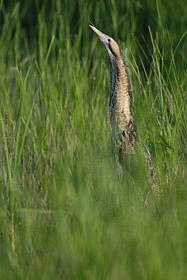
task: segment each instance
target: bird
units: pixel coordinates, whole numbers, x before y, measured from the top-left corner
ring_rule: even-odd
[[[117,42],[111,37],[103,33],[93,26],[89,25],[92,30],[97,34],[100,40],[103,44],[108,55],[109,60],[110,64],[111,84],[110,96],[109,107],[109,114],[112,131],[113,136],[117,143],[117,149],[119,146],[119,162],[121,163],[125,159],[125,155],[131,153],[135,154],[135,147],[137,135],[136,134],[136,125],[133,118],[131,114],[130,99],[130,83],[129,78],[127,72],[127,65],[123,61],[121,51],[119,46]],[[158,196],[156,197],[160,197],[160,189],[158,185],[158,179],[156,170],[148,147],[144,144],[144,155],[147,162],[149,173],[149,180],[151,188],[146,197],[145,202],[146,206],[148,204],[149,194],[152,192]],[[120,168],[121,164],[117,166]]]
[[[130,84],[127,72],[127,66],[124,64],[120,48],[117,42],[111,37],[103,33],[93,26],[89,25],[92,30],[97,34],[100,40],[103,44],[108,55],[110,66],[111,85],[109,107],[109,117],[113,135],[116,143],[119,148],[119,159],[123,159],[126,153],[134,151],[136,135],[136,128],[134,120],[131,114],[130,101],[130,94],[129,90]]]

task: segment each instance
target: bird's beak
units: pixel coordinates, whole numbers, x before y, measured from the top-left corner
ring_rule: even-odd
[[[97,34],[101,41],[105,44],[108,42],[108,38],[110,38],[108,36],[104,34],[93,26],[91,25],[89,25],[92,30]]]

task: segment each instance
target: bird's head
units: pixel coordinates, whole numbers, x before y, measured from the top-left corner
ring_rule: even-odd
[[[109,36],[104,34],[100,31],[91,25],[89,25],[92,30],[97,34],[101,41],[104,45],[108,54],[110,60],[118,59],[116,58],[121,57],[121,52],[119,47],[115,40]]]

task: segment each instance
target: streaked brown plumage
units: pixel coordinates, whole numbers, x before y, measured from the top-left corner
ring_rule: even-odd
[[[110,95],[109,112],[112,129],[114,135],[117,136],[117,140],[120,140],[120,154],[123,154],[128,151],[134,148],[136,132],[135,131],[135,126],[134,121],[131,115],[130,106],[129,83],[128,74],[127,76],[126,67],[123,62],[120,49],[118,45],[114,39],[104,34],[90,24],[90,28],[98,35],[106,50],[109,58],[111,69],[111,88]]]

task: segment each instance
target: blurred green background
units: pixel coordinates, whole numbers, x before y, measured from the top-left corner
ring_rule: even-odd
[[[187,6],[184,0],[177,2],[173,0],[137,1],[58,1],[7,1],[0,0],[0,9],[0,183],[0,279],[180,279],[186,279],[187,267],[187,207],[187,112],[186,108],[187,92]],[[110,75],[108,59],[102,45],[89,27],[90,22],[103,32],[113,37],[120,45],[123,58],[127,47],[130,77],[134,89],[131,97],[132,113],[137,125],[137,142],[135,155],[128,155],[121,167],[117,161],[110,140],[110,130],[108,122],[108,109],[110,86]],[[150,175],[144,150],[145,144],[150,153],[156,172],[155,181]]]

